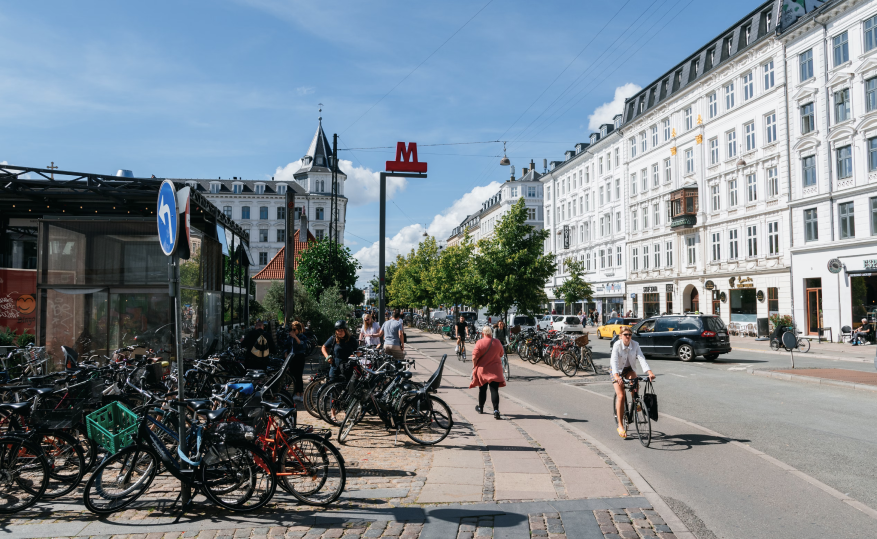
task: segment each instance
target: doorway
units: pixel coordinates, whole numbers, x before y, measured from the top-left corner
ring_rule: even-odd
[[[807,303],[807,333],[810,335],[818,335],[819,328],[823,327],[822,320],[822,295],[821,278],[809,278],[805,280],[805,284]]]
[[[700,312],[699,305],[699,293],[697,288],[692,288],[690,295],[690,307],[691,312]]]

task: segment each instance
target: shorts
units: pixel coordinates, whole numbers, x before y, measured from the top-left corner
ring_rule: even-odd
[[[384,351],[388,354],[395,358],[395,359],[400,360],[404,359],[404,353],[400,345],[384,345]]]
[[[624,378],[631,374],[636,374],[633,368],[629,366],[628,366],[624,368],[620,374],[621,377]]]

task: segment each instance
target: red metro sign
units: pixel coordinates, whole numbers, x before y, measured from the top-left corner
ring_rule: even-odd
[[[398,142],[396,149],[396,161],[386,161],[386,171],[391,172],[400,172],[423,173],[427,173],[427,162],[418,162],[417,145],[415,142],[409,142],[407,149],[404,142]]]

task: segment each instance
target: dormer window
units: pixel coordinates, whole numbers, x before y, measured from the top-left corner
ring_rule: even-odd
[[[747,45],[750,43],[751,27],[752,26],[747,26],[744,33],[745,35],[745,45]]]
[[[243,186],[240,184],[234,184],[233,187],[233,193],[236,194],[241,194]]]
[[[317,157],[316,158],[316,165],[319,166],[323,166],[323,157],[321,156]]]
[[[600,132],[601,138],[606,136],[607,134],[607,129],[605,125],[603,127],[602,125]]]
[[[265,190],[265,186],[262,184],[258,184],[255,186],[255,190],[256,194],[264,194]]]
[[[285,194],[286,192],[287,187],[285,184],[281,184],[277,186],[277,190],[278,194]]]
[[[221,188],[221,184],[217,183],[211,183],[210,191],[212,194],[216,194],[220,192]]]

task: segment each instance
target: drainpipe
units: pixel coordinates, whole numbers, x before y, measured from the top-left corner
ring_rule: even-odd
[[[786,140],[785,142],[787,158],[787,208],[789,236],[790,241],[789,254],[789,267],[791,294],[791,308],[793,323],[795,319],[795,307],[794,292],[796,289],[794,282],[794,276],[791,250],[794,246],[794,235],[791,202],[792,204],[792,175],[790,123],[791,106],[789,102],[790,98],[789,93],[787,52],[785,43],[782,43],[784,76],[783,89],[785,105]]]
[[[828,66],[829,58],[828,54],[827,25],[818,21],[815,21],[822,26],[823,30],[824,66],[824,73],[826,104],[826,112],[825,116],[826,130],[826,137],[829,133],[830,125],[829,117],[830,115],[828,111],[831,110],[830,91],[828,84]],[[830,237],[833,243],[835,239],[834,218],[833,189],[833,163],[831,157],[831,144],[827,142],[826,147],[828,170],[828,183],[831,236]]]

